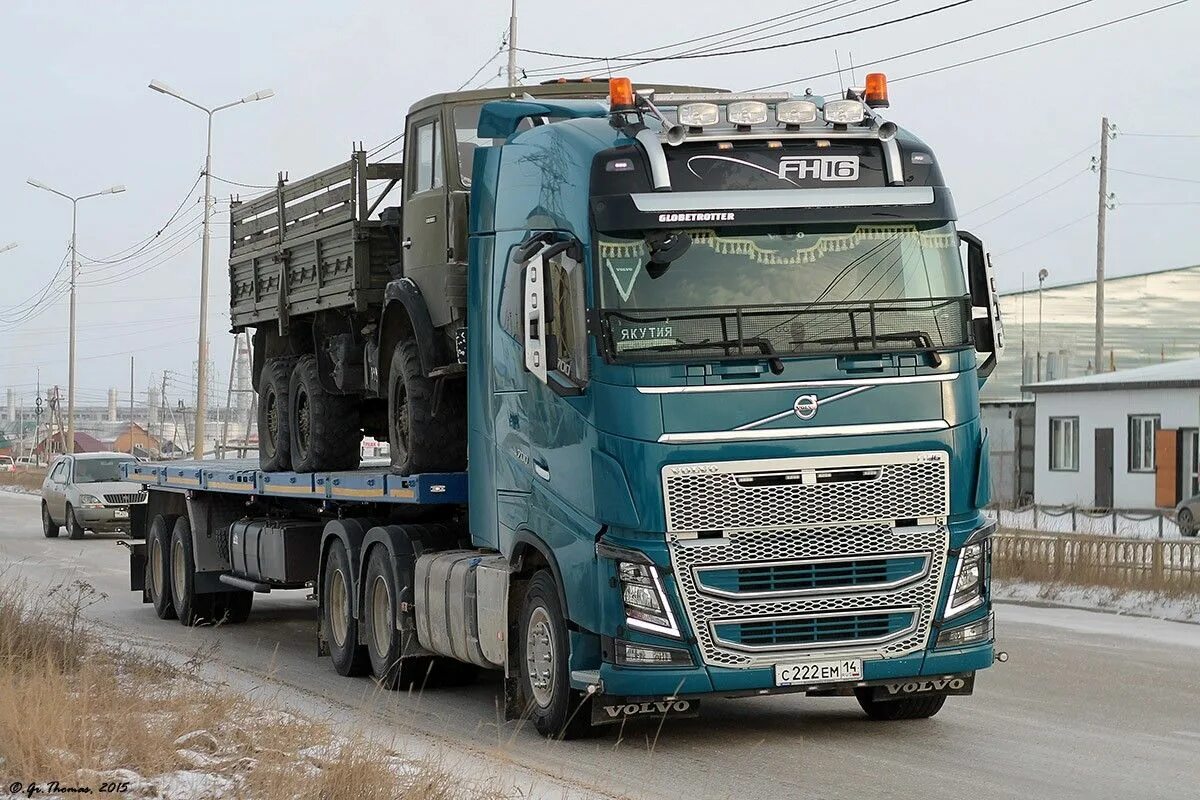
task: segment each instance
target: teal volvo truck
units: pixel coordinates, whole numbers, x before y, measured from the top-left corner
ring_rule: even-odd
[[[234,323],[254,330],[267,463],[219,461],[129,465],[129,478],[145,482],[150,496],[133,521],[132,584],[164,619],[244,621],[254,593],[310,587],[318,603],[318,648],[343,676],[370,673],[387,686],[451,686],[484,669],[502,671],[505,708],[547,736],[577,736],[603,723],[694,714],[705,697],[792,694],[853,697],[874,720],[930,717],[952,696],[972,694],[976,673],[997,660],[989,585],[991,524],[979,512],[988,500],[987,434],[980,424],[978,390],[1000,355],[1003,337],[990,265],[980,240],[956,228],[954,203],[932,148],[878,114],[887,104],[886,79],[872,74],[866,86],[833,99],[612,84],[538,87],[516,92],[441,96],[413,107],[403,164],[373,165],[356,155],[345,174],[358,181],[328,224],[354,231],[344,249],[320,240],[322,182],[260,202],[261,224],[235,210]],[[375,428],[402,454],[389,470],[322,461]],[[404,184],[401,205],[369,220],[369,178]],[[445,238],[441,252],[419,241],[435,228]]]

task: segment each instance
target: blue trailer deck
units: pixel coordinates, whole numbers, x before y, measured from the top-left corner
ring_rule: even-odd
[[[121,466],[126,479],[153,488],[170,491],[200,491],[253,496],[284,497],[302,499],[382,503],[454,505],[467,503],[467,476],[465,472],[449,473],[429,473],[407,476],[392,474],[385,468],[364,468],[352,471],[306,473],[282,472],[264,472],[258,468],[257,460],[230,459],[211,461],[184,461],[133,463]]]

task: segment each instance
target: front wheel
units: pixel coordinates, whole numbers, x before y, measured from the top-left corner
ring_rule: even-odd
[[[44,501],[41,505],[41,512],[43,528],[43,533],[45,538],[57,538],[60,532],[61,526],[54,522],[50,515],[47,504]]]
[[[535,574],[528,584],[519,617],[520,679],[524,714],[530,718],[538,732],[547,737],[566,739],[582,738],[592,731],[590,698],[570,688],[568,667],[569,657],[569,643],[565,617],[552,573],[543,569]]]
[[[1197,529],[1193,514],[1189,508],[1182,508],[1178,513],[1176,519],[1177,525],[1182,536],[1193,537],[1197,535]]]
[[[880,721],[891,721],[930,718],[940,711],[946,700],[946,695],[911,697],[895,700],[875,700],[870,693],[874,690],[866,689],[856,691],[856,696],[860,705],[869,718]]]
[[[76,517],[74,510],[70,504],[67,504],[65,513],[68,536],[71,540],[79,540],[84,538],[85,529],[79,523]]]
[[[424,472],[451,472],[463,470],[466,464],[466,401],[465,380],[443,380],[440,397],[435,405],[436,382],[423,374],[416,342],[411,339],[404,339],[397,343],[391,357],[388,387],[389,440],[392,472],[408,475]]]

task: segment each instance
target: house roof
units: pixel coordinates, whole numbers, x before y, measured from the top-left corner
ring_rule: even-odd
[[[1023,387],[1026,391],[1051,393],[1058,392],[1106,391],[1140,389],[1200,388],[1200,357],[1156,364],[1139,368],[1094,374],[1085,376],[1030,384]]]

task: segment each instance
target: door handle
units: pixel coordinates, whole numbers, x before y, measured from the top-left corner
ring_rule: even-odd
[[[406,237],[402,243],[403,248],[407,250],[411,249],[412,243],[412,237]]]

